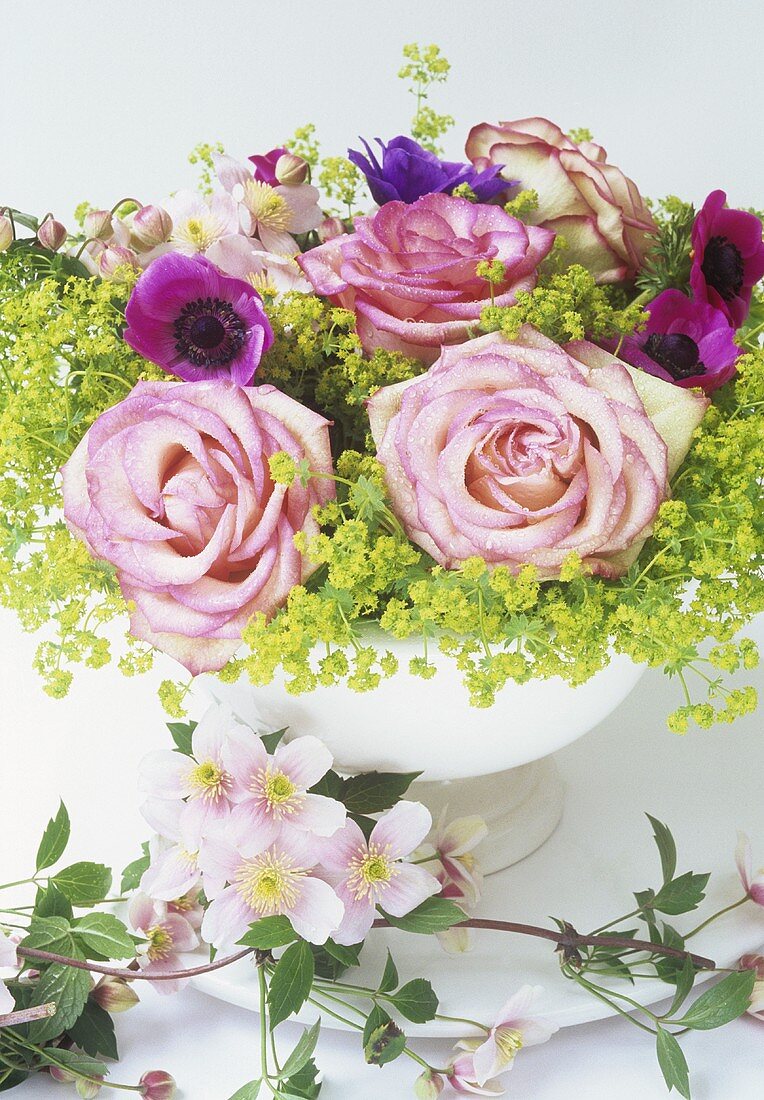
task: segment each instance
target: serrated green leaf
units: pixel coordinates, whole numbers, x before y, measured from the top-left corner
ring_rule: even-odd
[[[73,928],[76,939],[86,947],[109,959],[131,959],[135,957],[135,944],[124,923],[110,913],[89,913],[76,921]]]
[[[260,735],[260,739],[265,747],[268,754],[273,754],[287,732],[288,726],[270,733]]]
[[[666,1019],[672,1017],[684,1002],[692,989],[695,982],[696,971],[690,956],[685,956],[683,965],[676,977],[676,992],[674,998],[670,1007],[665,1014]]]
[[[745,970],[730,974],[699,996],[683,1017],[675,1022],[677,1026],[691,1028],[695,1030],[710,1030],[724,1025],[741,1016],[748,1009],[756,976],[755,970]]]
[[[239,945],[251,947],[260,950],[269,950],[292,943],[296,940],[297,936],[288,917],[281,915],[265,917],[253,923],[243,937],[237,942]]]
[[[387,1021],[372,1030],[364,1046],[364,1057],[368,1064],[381,1066],[393,1061],[401,1055],[406,1045],[406,1036],[398,1026],[389,1017]]]
[[[675,1088],[685,1100],[691,1100],[688,1066],[683,1052],[676,1038],[664,1028],[658,1025],[656,1046],[658,1061],[667,1087],[669,1091]]]
[[[285,1082],[291,1094],[302,1100],[316,1100],[321,1090],[321,1082],[316,1080],[319,1072],[315,1060],[311,1057],[297,1073],[293,1073]]]
[[[142,876],[148,868],[150,864],[150,855],[148,842],[144,842],[142,846],[142,855],[125,867],[122,873],[120,890],[122,894],[128,894],[138,889]]]
[[[35,916],[30,923],[27,934],[21,945],[26,948],[50,952],[58,954],[68,955],[73,947],[73,941],[70,923],[66,918],[58,916],[40,918]]]
[[[102,864],[87,862],[78,862],[67,867],[52,876],[51,881],[74,906],[85,907],[98,903],[105,898],[111,886],[112,876],[110,869]]]
[[[647,817],[653,828],[654,839],[660,856],[664,884],[672,880],[676,869],[677,855],[674,839],[669,827],[647,813]]]
[[[342,794],[344,786],[344,781],[340,775],[334,771],[330,769],[314,786],[310,788],[309,793],[323,795],[342,802]]]
[[[430,934],[445,930],[465,920],[467,915],[453,902],[447,899],[431,897],[407,915],[402,917],[395,917],[383,911],[383,915],[390,925],[408,932],[423,934]]]
[[[228,1100],[257,1100],[262,1086],[262,1079],[258,1079],[247,1083],[239,1088]]]
[[[381,812],[390,808],[398,802],[421,772],[401,773],[384,773],[373,771],[348,778],[344,783],[341,799],[349,812],[365,815]]]
[[[35,985],[31,1005],[41,1005],[53,1002],[58,1006],[54,1016],[32,1022],[29,1026],[29,1036],[32,1042],[42,1043],[52,1039],[73,1025],[81,1013],[87,1000],[90,987],[89,972],[64,965],[52,964],[43,973]]]
[[[310,994],[314,975],[314,961],[310,946],[303,940],[300,940],[288,947],[277,963],[270,980],[268,995],[269,1016],[271,1030],[294,1013],[297,1012]]]
[[[394,994],[387,998],[405,1018],[416,1023],[424,1023],[433,1019],[437,1012],[439,1002],[430,982],[422,978],[417,978],[405,984]]]
[[[671,915],[677,915],[692,911],[696,909],[705,896],[705,888],[710,878],[710,874],[695,874],[691,872],[687,872],[677,878],[663,885],[652,900],[652,909]]]
[[[196,721],[190,721],[186,723],[179,722],[167,723],[167,727],[172,737],[178,752],[187,756],[191,756],[193,752],[192,747],[192,741],[193,733],[197,725]]]
[[[115,1060],[119,1057],[114,1025],[111,1015],[92,999],[88,999],[82,1013],[72,1026],[68,1028],[68,1033],[75,1044],[88,1054],[94,1057],[100,1055]]]
[[[340,945],[330,938],[322,945],[323,950],[347,969],[358,965],[361,950],[364,943],[353,945]]]
[[[316,1046],[320,1032],[321,1022],[320,1017],[311,1027],[303,1032],[296,1046],[286,1060],[281,1070],[282,1078],[287,1079],[297,1074],[305,1066],[312,1056]]]
[[[46,1064],[67,1068],[87,1076],[100,1077],[108,1075],[109,1069],[102,1061],[94,1059],[88,1055],[59,1047],[47,1047],[41,1052]]]
[[[388,948],[386,962],[382,977],[377,990],[381,993],[388,993],[394,990],[398,986],[399,980],[398,972],[390,951]]]
[[[54,818],[50,819],[41,839],[36,858],[36,867],[38,871],[45,869],[56,863],[63,853],[67,845],[70,835],[70,822],[68,812],[62,800]]]
[[[46,888],[38,890],[35,901],[34,915],[41,918],[60,916],[68,920],[72,918],[72,906],[66,897],[51,883]]]

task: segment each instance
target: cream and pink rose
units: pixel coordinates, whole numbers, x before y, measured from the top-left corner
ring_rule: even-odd
[[[542,225],[563,236],[567,243],[566,260],[570,263],[579,263],[589,269],[602,284],[633,277],[640,268],[651,245],[655,226],[651,215],[635,184],[618,168],[608,163],[606,150],[591,142],[574,143],[557,125],[537,117],[496,124],[484,123],[471,129],[466,146],[467,155],[479,170],[502,164],[502,175],[508,180],[519,180],[522,188],[536,190],[540,203],[529,219],[533,224]]]
[[[357,313],[357,330],[367,353],[379,347],[402,352],[432,364],[442,347],[467,340],[491,297],[491,287],[476,271],[481,261],[501,261],[505,278],[493,288],[496,305],[513,305],[519,292],[535,288],[537,266],[550,250],[555,235],[546,229],[526,226],[497,206],[478,204],[444,194],[427,194],[411,204],[389,201],[373,216],[355,218],[354,233],[339,236],[296,258],[316,292]]]
[[[562,348],[526,325],[514,343],[494,333],[446,350],[424,376],[379,390],[368,403],[372,432],[385,473],[392,505],[411,539],[443,566],[453,568],[474,555],[514,569],[531,562],[545,578],[556,576],[566,557],[575,551],[593,572],[610,577],[622,575],[638,554],[661,502],[667,497],[669,480],[689,448],[691,437],[708,404],[706,399],[629,367],[585,340]]]
[[[315,568],[295,548],[293,538],[297,531],[318,532],[310,509],[333,496],[333,481],[321,477],[286,487],[272,481],[268,458],[281,450],[318,472],[332,473],[327,420],[270,386],[242,388],[223,380],[190,383],[140,382],[123,402],[108,410],[93,424],[62,471],[66,521],[95,557],[114,564],[124,596],[132,603],[131,633],[178,659],[193,674],[222,667],[239,646],[243,627],[255,612],[273,613]]]

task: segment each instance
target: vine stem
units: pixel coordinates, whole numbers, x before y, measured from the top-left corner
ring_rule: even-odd
[[[54,953],[30,948],[17,947],[16,951],[17,955],[32,959],[37,959],[69,966],[73,968],[120,978],[131,981],[136,980],[158,981],[188,978],[212,972],[238,961],[253,953],[253,948],[246,948],[237,953],[201,966],[148,975],[132,969],[111,967],[91,961],[78,960]]]
[[[45,1004],[15,1011],[5,1015],[0,1015],[0,1028],[29,1023],[37,1020],[51,1017],[55,1015],[57,1010],[57,1006],[55,1002],[50,1002]]]

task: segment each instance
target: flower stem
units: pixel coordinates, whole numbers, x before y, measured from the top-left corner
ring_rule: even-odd
[[[160,981],[174,980],[193,977],[220,969],[252,954],[253,948],[246,948],[237,953],[201,966],[160,973],[144,974],[137,970],[113,967],[91,961],[83,961],[54,953],[30,948],[17,947],[17,955],[27,958],[43,960],[69,966],[73,968],[123,978],[129,981],[137,980]]]
[[[749,900],[749,896],[746,895],[740,899],[721,909],[707,918],[689,932],[685,934],[685,940],[695,935],[721,916],[735,909],[744,904]]]

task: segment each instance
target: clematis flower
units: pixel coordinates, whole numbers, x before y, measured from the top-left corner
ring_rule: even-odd
[[[216,242],[241,232],[238,207],[234,199],[226,193],[215,193],[207,199],[190,190],[180,190],[160,205],[173,223],[169,239],[174,249],[188,256],[204,253]]]
[[[488,834],[488,828],[484,819],[476,815],[454,819],[450,823],[446,821],[447,808],[443,809],[432,838],[432,843],[447,879],[458,888],[463,898],[473,905],[479,900],[482,886],[482,877],[477,860],[473,854],[474,850]]]
[[[307,736],[279,745],[272,756],[268,754],[260,738],[244,727],[240,727],[227,737],[222,756],[226,772],[231,777],[230,798],[235,807],[233,816],[265,844],[273,843],[281,832],[295,830],[327,838],[344,825],[347,811],[341,802],[321,795],[307,793],[326,773],[332,765],[332,754],[317,737]]]
[[[740,966],[745,969],[752,969],[756,971],[756,978],[747,1011],[753,1017],[764,1022],[764,955],[746,954],[740,958]]]
[[[145,938],[145,943],[139,947],[138,961],[141,972],[146,975],[167,973],[182,968],[183,964],[179,954],[192,951],[199,945],[199,938],[189,921],[179,914],[170,912],[165,904],[154,900],[142,893],[138,893],[132,899],[127,913],[131,927]],[[152,983],[159,993],[166,994],[178,991],[186,982],[183,978]]]
[[[266,251],[284,255],[295,255],[300,251],[293,235],[305,233],[317,227],[324,216],[318,204],[319,192],[310,183],[290,184],[273,184],[256,177],[247,166],[226,155],[215,155],[213,159],[218,177],[223,187],[241,207],[242,227],[248,236],[257,237]]]
[[[313,839],[296,830],[283,834],[275,844],[262,847],[256,838],[244,834],[234,821],[224,833],[205,844],[200,856],[205,894],[212,899],[202,922],[201,937],[219,950],[232,948],[254,921],[267,916],[286,915],[299,935],[313,944],[323,944],[330,935],[334,935],[343,918],[343,903],[329,884],[313,873],[318,861],[318,847]],[[219,882],[228,883],[220,890]]]
[[[150,862],[140,881],[140,890],[156,900],[170,901],[183,896],[198,886],[200,877],[198,859],[201,836],[181,826],[181,815],[185,807],[183,803],[151,798],[145,801],[141,807],[143,818],[158,832],[149,842]]]
[[[15,1011],[15,999],[2,978],[15,977],[18,971],[19,963],[16,950],[18,941],[0,929],[0,1017]]]
[[[124,335],[125,341],[141,355],[187,381],[200,381],[212,378],[228,378],[243,387],[251,383],[263,354],[273,343],[273,333],[259,296],[250,283],[222,275],[215,266],[202,256],[188,257],[178,254],[166,254],[156,259],[140,277],[133,290],[125,311],[127,326]]]
[[[650,316],[644,331],[625,338],[620,345],[619,358],[659,378],[685,388],[699,387],[709,394],[734,376],[740,350],[734,341],[734,331],[725,312],[703,301],[689,298],[678,289],[666,289],[645,307]],[[600,345],[615,353],[617,341],[600,340]]]
[[[381,163],[366,141],[361,139],[367,155],[348,149],[348,159],[364,173],[372,196],[379,205],[396,200],[411,204],[424,195],[434,193],[451,194],[457,186],[468,184],[479,202],[485,203],[518,182],[501,178],[501,165],[494,165],[480,171],[470,163],[450,162],[444,161],[412,139],[404,136],[398,136],[385,144],[379,138],[375,139],[381,150]]]
[[[345,917],[333,937],[338,943],[348,945],[362,942],[372,925],[377,905],[395,916],[403,916],[441,889],[438,880],[421,866],[403,862],[419,845],[429,830],[432,821],[428,810],[420,803],[401,801],[379,819],[367,841],[358,825],[350,820],[323,845],[321,855],[321,864],[328,881],[332,884],[345,907]]]
[[[201,901],[200,883],[198,881],[193,887],[180,896],[167,901],[167,911],[171,914],[177,914],[183,917],[196,932],[200,929],[204,913],[204,907]]]
[[[758,905],[764,906],[764,867],[754,876],[752,872],[752,860],[750,840],[744,833],[739,832],[735,855],[738,872],[746,894]]]
[[[525,985],[505,1003],[485,1040],[464,1040],[457,1044],[457,1048],[469,1052],[476,1082],[481,1088],[489,1081],[511,1068],[515,1057],[521,1048],[546,1042],[558,1029],[557,1025],[553,1025],[542,1019],[528,1015],[533,1004],[541,992],[541,988]]]
[[[486,1082],[482,1086],[477,1083],[472,1054],[462,1054],[453,1060],[448,1070],[447,1079],[453,1090],[461,1094],[484,1096],[502,1096],[506,1092],[497,1083]]]
[[[717,189],[709,195],[695,220],[692,231],[692,263],[690,281],[695,299],[707,302],[725,313],[734,328],[738,328],[744,323],[749,311],[753,287],[764,275],[764,245],[761,222],[756,216],[745,211],[726,208],[726,193]]]
[[[290,292],[309,293],[313,290],[295,259],[290,256],[281,256],[264,250],[251,238],[241,235],[216,242],[208,251],[208,258],[226,274],[248,282],[261,297],[275,298],[282,294]]]

